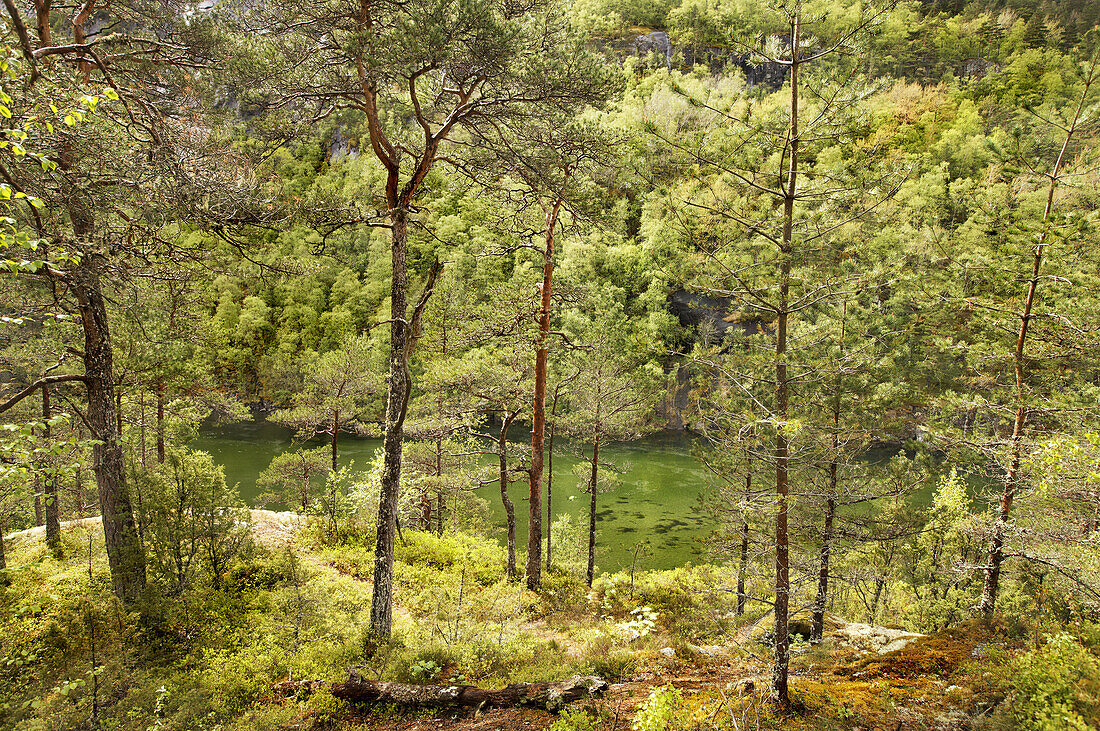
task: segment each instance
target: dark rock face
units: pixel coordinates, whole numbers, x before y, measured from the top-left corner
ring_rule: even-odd
[[[730,317],[732,298],[722,297],[711,297],[678,289],[669,295],[669,310],[677,316],[682,326],[692,328],[698,335],[720,340],[733,333],[752,335],[759,332],[759,322],[754,320],[740,321],[733,321]]]
[[[604,41],[620,59],[632,56],[646,58],[653,54],[659,56],[667,68],[672,69],[675,62],[689,68],[703,63],[716,72],[733,65],[742,71],[750,88],[761,84],[771,89],[777,89],[784,83],[788,67],[775,63],[753,63],[750,55],[732,53],[725,47],[706,45],[674,45],[666,31],[652,31],[635,37]]]
[[[985,59],[977,58],[972,58],[964,61],[959,65],[958,70],[959,76],[966,78],[980,79],[990,73],[994,73],[1000,71],[1000,66],[993,62]]]
[[[645,57],[652,53],[656,53],[664,57],[667,67],[671,68],[673,49],[669,36],[666,32],[660,31],[655,31],[639,36],[634,40],[633,45],[637,55]]]

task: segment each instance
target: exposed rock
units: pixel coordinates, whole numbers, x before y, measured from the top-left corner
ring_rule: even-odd
[[[652,53],[656,53],[664,57],[667,67],[671,68],[673,49],[670,39],[667,33],[662,31],[655,31],[636,37],[633,43],[634,48],[639,56],[645,57]]]
[[[751,318],[741,319],[733,310],[733,299],[728,297],[713,297],[678,289],[669,295],[669,309],[679,320],[682,326],[693,328],[701,339],[722,339],[732,332],[751,334],[759,333],[759,321]]]
[[[861,651],[882,654],[902,649],[914,640],[925,636],[924,634],[857,623],[846,623],[826,633],[826,637],[832,638],[838,645],[845,646]]]

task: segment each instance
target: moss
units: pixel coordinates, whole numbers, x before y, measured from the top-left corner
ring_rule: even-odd
[[[918,638],[901,649],[878,655],[873,655],[836,669],[838,674],[856,678],[915,678],[929,675],[944,679],[949,678],[970,663],[983,646],[1005,638],[995,629],[976,620],[968,623],[945,629],[933,635]]]

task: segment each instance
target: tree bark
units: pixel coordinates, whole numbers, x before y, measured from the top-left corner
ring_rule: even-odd
[[[98,274],[94,268],[97,255],[85,255],[72,271],[69,282],[78,303],[85,340],[83,357],[88,400],[86,419],[98,443],[92,448],[92,462],[95,475],[114,594],[125,604],[133,604],[145,588],[146,578],[143,550],[136,527],[123,467],[123,453],[120,445],[113,372],[113,353],[109,337],[108,320]],[[90,232],[75,224],[78,235],[82,238]]]
[[[548,427],[548,435],[546,465],[546,520],[545,524],[546,546],[545,566],[547,571],[551,570],[552,563],[551,554],[552,550],[551,539],[551,529],[553,521],[552,512],[553,455],[554,451],[555,422],[551,421]]]
[[[538,590],[541,581],[542,508],[541,503],[544,460],[545,418],[545,405],[547,385],[547,364],[555,235],[554,231],[562,203],[558,198],[546,211],[544,265],[536,350],[535,383],[532,416],[532,444],[529,501],[529,527],[526,569],[526,581],[529,589]]]
[[[0,521],[0,586],[9,586],[11,581],[7,571],[5,543],[5,538],[4,536],[5,528],[2,521]]]
[[[836,478],[837,466],[835,460],[830,466],[831,491],[827,499],[822,536],[822,542],[819,555],[819,568],[818,583],[812,615],[812,623],[810,640],[811,644],[819,643],[823,637],[824,618],[828,589],[830,566],[831,550],[834,532],[834,522],[836,507]]]
[[[749,535],[749,524],[742,513],[740,556],[737,585],[737,597],[736,612],[738,616],[743,615],[747,601],[747,596],[745,592],[745,585],[748,563]],[[753,475],[751,443],[747,451],[745,489],[746,500],[751,495]]]
[[[609,686],[602,678],[576,676],[566,681],[530,683],[514,683],[501,690],[489,690],[467,685],[418,685],[366,680],[353,673],[347,681],[333,684],[330,689],[333,696],[358,704],[383,704],[411,708],[445,710],[502,708],[522,706],[539,708],[554,712],[560,711],[566,704],[602,694]],[[276,689],[282,696],[307,695],[326,684],[319,681],[288,681],[276,685]]]
[[[784,191],[784,214],[780,260],[779,297],[777,313],[775,359],[775,416],[778,427],[775,442],[775,471],[777,496],[775,582],[775,644],[770,697],[783,708],[789,707],[788,682],[789,652],[790,641],[788,627],[790,581],[789,576],[788,502],[789,486],[789,439],[785,430],[789,411],[789,384],[786,359],[793,228],[799,160],[798,118],[799,90],[798,76],[800,55],[801,17],[796,13],[791,22],[792,56],[790,78],[790,97],[789,162]]]
[[[163,464],[166,460],[165,427],[165,397],[163,381],[159,379],[156,384],[156,416],[157,420],[156,427],[156,446],[158,463]]]
[[[515,524],[515,512],[514,505],[508,494],[509,478],[509,471],[507,461],[507,434],[512,423],[518,414],[518,411],[505,415],[498,438],[497,450],[499,462],[499,484],[502,502],[505,510],[506,518],[507,544],[507,576],[509,580],[515,579],[517,574],[516,557]]]
[[[337,462],[337,457],[339,425],[339,409],[334,409],[333,414],[331,444],[331,466],[334,474],[338,471]]]
[[[403,438],[403,427],[410,386],[407,365],[406,347],[410,333],[405,320],[407,313],[407,211],[400,206],[391,211],[392,236],[391,315],[388,396],[385,414],[383,447],[384,459],[379,505],[370,625],[371,632],[377,639],[389,639],[392,623],[392,600],[393,562],[397,507],[399,494]]]
[[[43,479],[45,531],[47,545],[52,554],[58,556],[61,548],[60,527],[60,508],[58,501],[57,477],[47,474]],[[44,420],[48,421],[52,416],[49,388],[44,386],[42,390],[42,415]],[[44,437],[48,440],[52,434],[48,423],[47,424]]]
[[[596,518],[598,475],[598,460],[600,440],[600,434],[597,428],[593,443],[593,453],[591,465],[591,473],[589,523],[588,557],[586,579],[587,586],[591,587],[594,579],[594,562],[596,538]]]

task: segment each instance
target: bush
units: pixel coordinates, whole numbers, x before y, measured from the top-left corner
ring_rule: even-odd
[[[1050,731],[1057,729],[1094,729],[1100,721],[1100,661],[1068,633],[1050,636],[1045,647],[1029,652],[1004,666],[1002,683],[1011,690],[993,718],[992,728]]]

